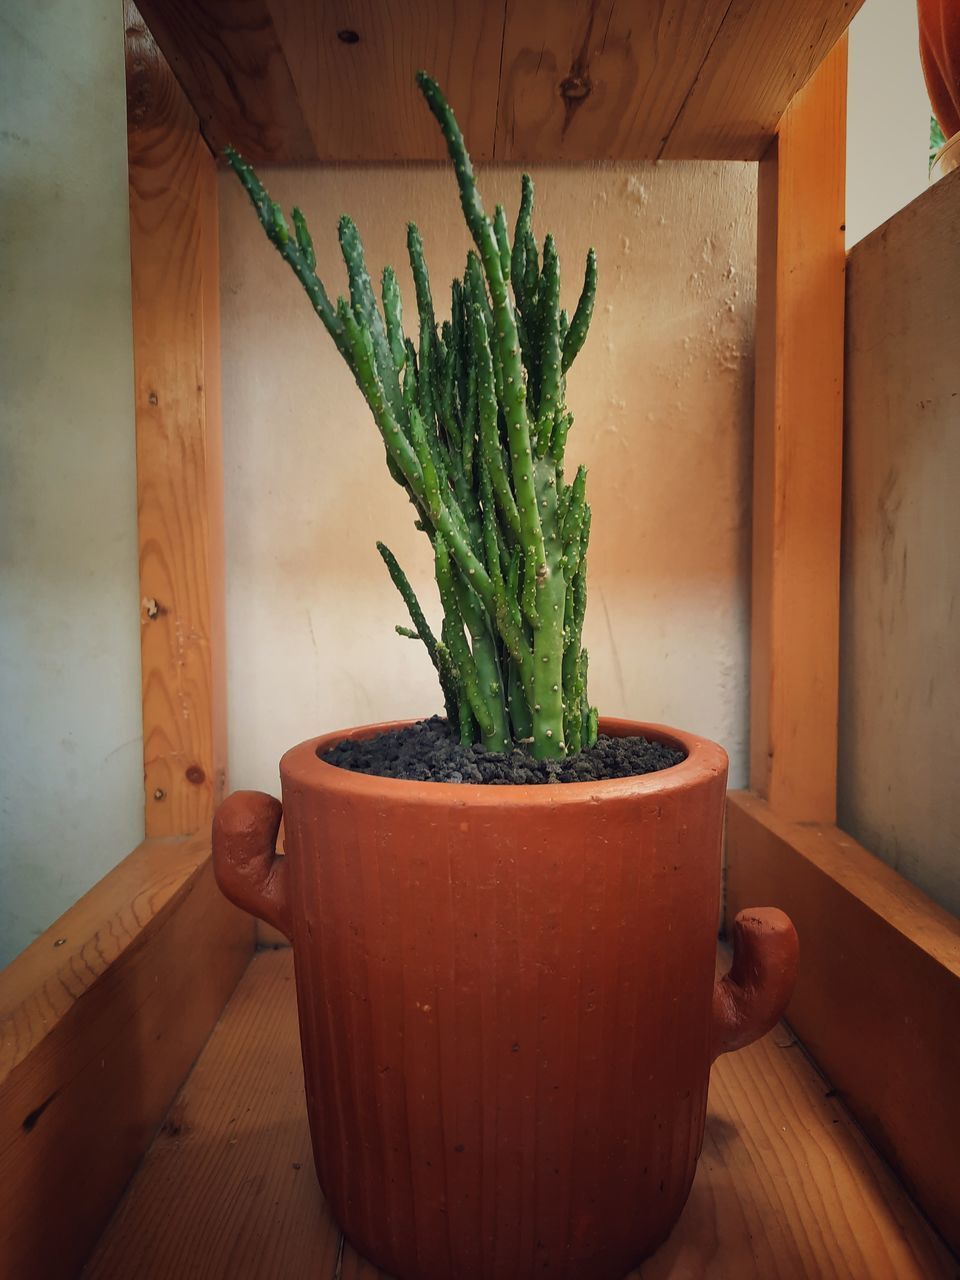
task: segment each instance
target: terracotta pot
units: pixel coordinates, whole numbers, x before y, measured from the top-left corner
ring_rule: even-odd
[[[960,130],[960,4],[955,0],[918,0],[918,19],[921,62],[933,112],[948,140]]]
[[[367,736],[389,726],[371,726],[302,743],[280,761],[287,856],[274,855],[281,805],[263,793],[236,793],[219,808],[214,825],[214,863],[221,888],[234,902],[280,928],[293,942],[308,1109],[318,1177],[335,1217],[359,1252],[399,1280],[618,1280],[667,1236],[687,1199],[702,1141],[710,1064],[717,1054],[742,1046],[767,1031],[781,1015],[795,980],[798,941],[789,920],[773,909],[738,916],[733,970],[714,983],[726,756],[715,744],[658,726],[607,720],[600,727],[609,734],[643,734],[684,746],[686,761],[656,774],[592,784],[496,787],[407,782],[355,774],[324,763],[317,755],[343,736]]]

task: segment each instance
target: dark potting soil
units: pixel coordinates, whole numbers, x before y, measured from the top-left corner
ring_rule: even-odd
[[[640,775],[670,767],[685,759],[685,752],[641,737],[615,738],[600,734],[596,745],[564,760],[536,761],[518,748],[509,753],[490,753],[481,746],[462,747],[444,718],[435,717],[401,729],[388,731],[366,740],[343,740],[322,756],[326,762],[354,772],[417,781],[497,785],[587,782]]]

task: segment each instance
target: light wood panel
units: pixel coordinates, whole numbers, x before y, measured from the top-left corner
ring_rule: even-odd
[[[131,258],[141,591],[141,637],[146,835],[188,835],[206,828],[225,787],[226,767],[222,466],[220,415],[218,211],[215,164],[199,133],[196,117],[133,7],[126,8]]]
[[[686,98],[662,154],[664,158],[760,158],[786,110],[844,32],[864,0],[735,0],[727,6],[723,23]]]
[[[838,679],[844,290],[844,219],[846,40],[834,49],[782,119],[778,139],[760,163],[758,229],[751,651],[751,785],[783,816],[803,821],[831,822],[835,819]]]
[[[789,913],[800,935],[800,979],[786,1016],[872,1138],[916,1194],[923,1207],[956,1248],[960,1246],[960,1016],[960,923],[849,837],[831,826],[788,823],[757,797],[747,792],[731,794],[728,805],[726,920],[748,905],[775,903]]]
[[[960,170],[944,177],[851,250],[847,271],[846,401],[841,629],[839,823],[946,907],[960,914],[960,804],[956,801],[960,767],[960,659],[956,607],[960,594],[960,504],[956,501],[960,467],[960,253]]]
[[[444,86],[476,160],[492,159],[505,0],[380,0],[372,5],[366,0],[324,0],[320,4],[293,0],[270,0],[276,26],[314,142],[313,158],[320,161],[441,160],[447,152],[437,125],[414,84],[415,71],[425,69]]]
[[[292,955],[287,950],[258,953],[92,1259],[86,1280],[168,1280],[230,1275],[231,1280],[375,1280],[381,1274],[345,1245],[338,1269],[339,1235],[315,1183],[302,1089]],[[754,1047],[720,1059],[714,1067],[703,1156],[687,1208],[667,1245],[632,1274],[631,1280],[722,1280],[798,1280],[802,1277],[869,1277],[873,1280],[932,1280],[955,1275],[955,1266],[788,1032],[781,1026]]]
[[[51,1280],[75,1276],[96,1240],[171,1101],[247,963],[253,947],[252,922],[225,902],[214,883],[208,837],[182,841],[154,840],[143,843],[0,974],[0,1277],[7,1280],[36,1276]]]
[[[239,146],[249,158],[261,162],[301,163],[315,158],[314,143],[284,51],[281,47],[268,0],[146,0],[141,0],[140,10],[184,92],[214,153],[219,153],[229,142]]]
[[[443,155],[440,138],[413,85],[413,70],[422,67],[439,79],[454,106],[475,159],[533,161],[675,158],[758,159],[792,98],[845,29],[862,0],[651,0],[641,5],[617,0],[489,0],[383,0],[375,5],[345,0],[143,0],[143,12],[190,99],[215,152],[231,141],[254,162],[429,160]]]
[[[284,163],[444,158],[446,151],[439,131],[414,84],[414,71],[425,67],[445,85],[476,159],[492,159],[505,0],[477,4],[472,0],[383,0],[374,6],[359,0],[245,0],[239,5],[221,0],[143,0],[142,11],[199,117],[210,147],[216,154],[232,142],[252,161]]]
[[[707,0],[693,5],[664,0],[637,6],[610,0],[585,5],[581,0],[556,0],[546,21],[542,0],[508,0],[504,35],[496,152],[498,161],[570,161],[657,156],[668,141],[682,106],[729,9],[729,0]]]

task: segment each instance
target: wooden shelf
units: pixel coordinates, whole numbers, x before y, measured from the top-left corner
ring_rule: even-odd
[[[342,1243],[315,1181],[303,1096],[292,953],[285,949],[260,951],[252,961],[91,1259],[85,1280],[212,1280],[223,1276],[235,1280],[375,1280],[382,1275]],[[631,1280],[724,1280],[860,1277],[923,1280],[957,1276],[957,1266],[786,1029],[782,1026],[750,1048],[720,1059],[713,1070],[705,1142],[696,1180],[684,1214],[666,1245],[632,1274]]]
[[[863,0],[650,0],[643,4],[618,4],[616,0],[489,0],[475,5],[456,0],[382,0],[374,6],[350,0],[140,0],[140,10],[199,118],[204,135],[215,153],[231,142],[256,163],[434,160],[444,155],[438,131],[414,89],[413,74],[421,66],[440,80],[459,117],[474,159],[514,162],[586,161],[666,158],[758,159],[766,149],[785,109],[847,27]]]

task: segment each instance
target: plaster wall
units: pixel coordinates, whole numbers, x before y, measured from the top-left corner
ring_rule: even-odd
[[[752,415],[752,337],[755,260],[755,165],[687,163],[538,169],[535,232],[554,231],[562,260],[564,306],[575,306],[587,246],[596,245],[600,266],[599,300],[589,340],[570,376],[569,401],[577,416],[567,456],[590,467],[589,495],[594,511],[586,637],[591,657],[591,695],[602,711],[672,723],[710,735],[730,750],[734,786],[745,781],[748,655],[749,452]],[[433,622],[439,617],[428,546],[401,491],[388,477],[379,438],[355,384],[292,276],[263,236],[245,195],[231,174],[221,176],[222,311],[230,753],[232,786],[276,790],[278,756],[304,737],[346,725],[427,714],[442,709],[434,674],[422,646],[395,636],[393,626],[408,619],[374,547],[378,537],[395,550]],[[349,211],[358,223],[374,278],[388,261],[399,269],[406,315],[416,315],[405,250],[405,222],[415,219],[423,234],[438,313],[445,313],[449,279],[461,271],[468,244],[452,175],[447,167],[289,169],[264,174],[276,200],[302,205],[313,231],[320,273],[333,297],[346,287],[335,234],[338,214]],[[520,170],[486,169],[479,178],[489,208],[499,199],[515,217]]]
[[[128,229],[123,22],[116,1],[4,0],[0,14],[0,647],[0,965],[19,951],[143,838],[136,502]]]

